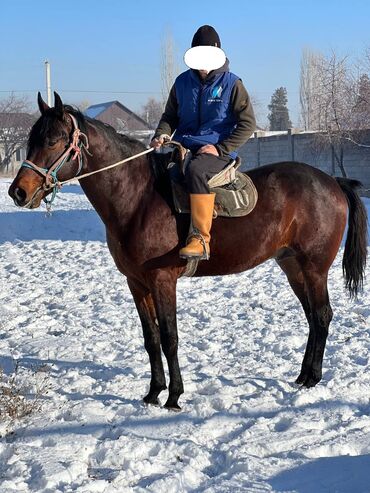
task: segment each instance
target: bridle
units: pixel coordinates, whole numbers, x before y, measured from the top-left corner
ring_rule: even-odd
[[[41,167],[29,160],[22,161],[20,168],[24,167],[32,170],[43,176],[45,179],[44,183],[35,192],[33,197],[40,191],[48,191],[52,190],[52,195],[50,201],[44,197],[43,199],[49,212],[57,193],[63,184],[73,182],[77,177],[79,180],[116,167],[154,151],[153,147],[141,152],[99,169],[85,173],[80,175],[83,165],[83,150],[92,157],[92,155],[89,151],[89,143],[87,135],[79,130],[76,118],[72,114],[67,113],[71,119],[73,127],[72,139],[69,144],[69,146],[57,160],[48,168]],[[57,174],[66,162],[70,161],[73,152],[72,160],[78,159],[78,170],[74,177],[66,180],[59,180]],[[171,138],[168,135],[168,140],[165,145],[171,143]]]
[[[71,160],[78,160],[78,170],[74,177],[75,179],[80,173],[83,166],[83,148],[88,153],[89,144],[87,135],[80,130],[76,119],[72,114],[68,113],[72,123],[73,133],[68,147],[59,158],[56,159],[50,168],[41,167],[29,160],[24,160],[19,168],[26,168],[31,169],[44,177],[45,181],[40,189],[47,191],[52,190],[52,195],[50,201],[44,197],[43,200],[49,209],[61,185],[57,175],[64,165]]]

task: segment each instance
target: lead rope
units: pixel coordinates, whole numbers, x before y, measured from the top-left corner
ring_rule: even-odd
[[[125,159],[100,169],[80,175],[76,176],[73,178],[61,181],[59,181],[56,183],[52,184],[52,187],[56,187],[56,186],[60,187],[65,184],[73,181],[77,179],[79,180],[98,173],[102,172],[106,170],[111,169],[127,162],[154,151],[154,148],[151,148]]]
[[[57,186],[60,188],[63,184],[72,182],[77,178],[78,180],[95,174],[106,170],[111,169],[124,163],[137,158],[141,156],[149,153],[155,150],[155,148],[151,148],[142,152],[130,157],[115,163],[103,168],[81,175],[75,177],[67,180],[57,182],[52,186]],[[175,132],[173,132],[171,136],[164,134],[160,136],[165,140],[163,145],[167,145],[171,143],[172,138]]]
[[[49,183],[47,190],[52,190],[51,194],[51,199],[49,200],[45,198],[43,200],[46,206],[46,211],[47,217],[50,217],[52,213],[52,204],[58,192],[64,184],[72,182],[93,175],[118,166],[148,153],[152,152],[155,148],[151,148],[147,150],[115,163],[103,168],[90,172],[81,175],[77,175],[73,178],[61,181],[57,180],[56,172],[60,169],[59,165],[55,170],[55,173],[50,174],[50,175],[54,181],[51,183]],[[82,148],[87,151],[89,155],[91,155],[84,144],[82,143],[79,156],[81,165],[80,164],[79,171],[81,170],[82,164]],[[23,164],[28,167],[28,163]],[[61,165],[65,163],[62,161]]]

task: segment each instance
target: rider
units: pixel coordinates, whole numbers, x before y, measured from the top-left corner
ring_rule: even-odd
[[[177,77],[169,95],[165,109],[150,145],[157,149],[164,143],[164,135],[171,135],[176,128],[173,138],[192,152],[192,158],[185,171],[185,179],[190,196],[192,225],[196,228],[188,239],[188,244],[179,251],[182,258],[209,258],[209,245],[215,195],[211,193],[207,184],[209,179],[218,173],[237,155],[236,150],[247,141],[256,128],[255,118],[250,98],[240,78],[229,71],[229,62],[222,49],[219,36],[213,27],[206,25],[199,27],[193,38],[192,46],[184,55],[185,64],[191,69],[184,72]]]

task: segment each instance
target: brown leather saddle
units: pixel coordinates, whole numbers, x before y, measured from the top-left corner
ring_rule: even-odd
[[[215,193],[215,217],[219,216],[230,217],[238,217],[247,215],[253,210],[257,202],[258,196],[257,191],[250,177],[245,173],[237,171],[241,164],[240,157],[235,160],[231,160],[221,172],[211,178],[208,183],[211,192]],[[179,213],[190,213],[190,203],[189,194],[186,189],[184,177],[187,164],[190,162],[192,156],[191,151],[187,150],[179,143],[175,141],[170,141],[165,144],[160,155],[154,158],[155,161],[161,161],[161,167],[165,166],[171,182],[172,194],[175,210]]]

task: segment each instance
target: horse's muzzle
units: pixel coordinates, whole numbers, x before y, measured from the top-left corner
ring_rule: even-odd
[[[25,190],[20,187],[16,187],[12,188],[12,186],[11,186],[8,193],[13,200],[16,205],[22,207],[26,205],[27,199],[27,194]]]
[[[31,197],[25,186],[24,187],[19,184],[13,183],[10,187],[8,191],[9,196],[12,198],[16,206],[32,209],[37,208],[40,204],[44,191],[41,186],[36,187]]]

